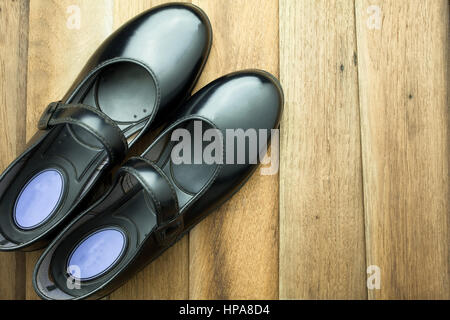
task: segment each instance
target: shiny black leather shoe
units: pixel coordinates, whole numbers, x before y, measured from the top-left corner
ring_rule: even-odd
[[[42,247],[61,225],[71,217],[75,209],[102,174],[123,160],[129,148],[147,131],[163,123],[190,95],[206,62],[211,46],[212,38],[211,25],[206,15],[196,6],[185,4],[169,4],[156,7],[132,19],[108,38],[93,55],[61,102],[51,103],[45,111],[38,124],[39,130],[28,144],[26,150],[0,175],[0,251],[10,251],[20,249],[28,251]]]
[[[95,204],[81,214],[50,244],[37,263],[33,274],[33,285],[39,296],[45,299],[71,299],[100,298],[117,288],[129,277],[158,256],[177,241],[202,219],[238,191],[255,170],[271,139],[272,129],[278,128],[283,106],[283,93],[278,81],[268,73],[256,70],[250,70],[231,74],[214,81],[194,95],[179,111],[173,123],[166,128],[140,157],[131,158],[119,170],[112,188]]]

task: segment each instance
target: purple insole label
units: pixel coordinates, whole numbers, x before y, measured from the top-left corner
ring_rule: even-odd
[[[118,261],[124,250],[126,243],[126,239],[124,233],[116,229],[110,228],[106,228],[95,232],[87,237],[77,245],[71,254],[68,263],[67,269],[71,276],[77,279],[84,280],[92,279],[101,275],[110,269]]]
[[[14,211],[14,220],[18,227],[25,230],[34,228],[44,223],[54,212],[60,202],[63,191],[63,177],[59,171],[52,169],[48,169],[37,174],[24,186],[16,200]]]

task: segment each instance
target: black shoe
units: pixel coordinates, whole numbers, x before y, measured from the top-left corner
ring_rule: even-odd
[[[212,42],[211,25],[206,15],[196,6],[185,4],[170,4],[156,7],[134,18],[109,37],[92,56],[71,88],[60,102],[50,104],[38,124],[39,130],[28,144],[26,149],[5,171],[0,177],[0,251],[10,251],[18,249],[31,250],[39,248],[71,217],[76,207],[102,175],[115,164],[120,164],[130,147],[147,131],[164,122],[189,96],[206,62]]]
[[[185,234],[202,219],[228,199],[243,186],[255,169],[271,138],[271,129],[278,128],[283,106],[283,93],[277,80],[266,72],[251,70],[231,74],[214,81],[194,95],[179,111],[174,120],[140,157],[132,158],[120,168],[113,186],[98,202],[81,214],[52,242],[40,258],[35,268],[33,282],[36,291],[43,299],[72,299],[99,298],[111,292],[137,271],[156,258]],[[226,129],[241,129],[237,139],[233,135],[231,140],[226,134]],[[184,136],[183,143],[174,142]],[[197,151],[197,155],[189,155],[189,149],[193,152]],[[241,135],[245,132],[250,141]],[[193,135],[194,140],[186,138]],[[267,135],[258,135],[262,131]]]

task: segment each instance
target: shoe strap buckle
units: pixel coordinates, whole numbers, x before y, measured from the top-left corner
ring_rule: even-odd
[[[158,243],[162,244],[166,244],[172,242],[174,242],[183,229],[184,227],[183,215],[178,215],[177,217],[170,221],[166,223],[162,226],[157,228],[155,231],[155,236]]]

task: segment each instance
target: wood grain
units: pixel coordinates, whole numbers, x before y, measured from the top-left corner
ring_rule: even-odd
[[[280,73],[286,96],[286,108],[282,124],[280,184],[280,299],[365,299],[367,295],[365,287],[365,262],[360,140],[357,70],[354,59],[356,49],[354,11],[353,1],[298,1],[280,0]]]
[[[244,188],[220,209],[207,218],[191,231],[189,247],[189,299],[278,299],[278,175],[270,176],[261,176],[258,170]],[[208,15],[212,23],[214,38],[213,46],[209,60],[198,87],[204,86],[211,81],[227,73],[241,69],[256,68],[264,69],[278,76],[278,1],[214,1],[198,0],[192,2],[201,7]]]
[[[112,32],[112,16],[113,4],[112,0],[91,1],[87,0],[48,0],[44,1],[31,1],[30,8],[30,20],[28,70],[27,110],[26,114],[27,124],[27,136],[28,140],[37,131],[36,126],[42,112],[49,103],[61,99],[85,64],[90,56],[104,39]],[[31,278],[34,266],[41,252],[27,253],[26,269],[27,273],[27,299],[33,299],[38,298],[32,287]],[[70,6],[78,6],[81,19],[80,29],[74,29],[68,28],[68,20],[73,13],[68,12]]]
[[[25,145],[26,124],[25,120],[26,104],[26,74],[28,39],[28,21],[29,5],[28,1],[15,2],[11,1],[0,2],[0,99],[1,103],[0,118],[0,168],[2,172],[20,153]],[[25,253],[0,253],[0,299],[23,299],[25,295]]]
[[[360,97],[361,103],[363,160],[366,220],[367,260],[369,265],[378,265],[381,270],[381,290],[369,290],[370,299],[448,299],[450,294],[449,279],[449,211],[449,137],[448,122],[449,102],[448,98],[449,82],[448,56],[449,40],[449,2],[444,0],[415,1],[356,1]],[[368,5],[377,5],[382,11],[382,25],[380,30],[368,28]]]
[[[111,294],[110,299],[186,299],[188,298],[189,279],[188,274],[188,246],[189,238],[185,237],[177,243],[155,261],[137,274],[118,290]],[[114,19],[114,28],[118,28],[124,23],[135,16],[144,11],[158,5],[170,1],[140,0],[136,1],[115,0],[113,21]],[[135,149],[144,151],[151,141],[145,136],[144,138]],[[139,151],[134,155],[140,155]]]
[[[262,68],[280,77],[285,91],[286,102],[281,135],[280,176],[262,176],[258,170],[242,190],[223,206],[193,229],[191,233],[111,295],[110,299],[367,299],[450,299],[450,273],[449,92],[449,2],[445,0],[300,0],[237,0],[233,1],[191,0],[208,14],[213,25],[214,43],[210,57],[196,90],[226,73],[247,68]],[[168,0],[13,0],[0,2],[0,170],[4,169],[22,150],[26,142],[36,131],[36,124],[47,103],[60,99],[81,70],[88,58],[111,32],[141,12]],[[31,284],[32,271],[40,253],[0,253],[0,299],[37,299]],[[365,269],[369,265],[379,266],[381,271],[381,290],[367,290]],[[69,28],[67,23],[77,6],[80,10],[81,28]],[[381,9],[380,29],[371,27],[375,13],[374,8]],[[133,151],[138,153],[152,138],[147,136]]]

